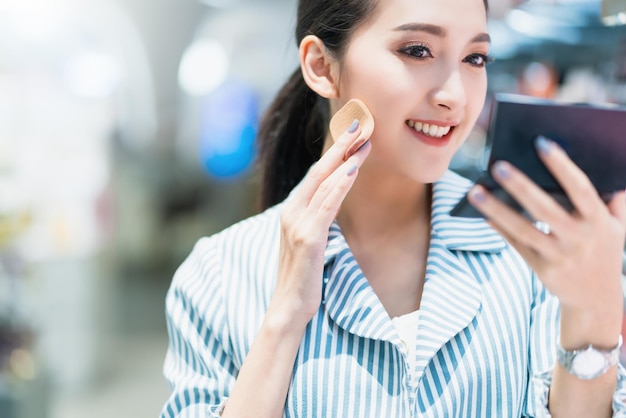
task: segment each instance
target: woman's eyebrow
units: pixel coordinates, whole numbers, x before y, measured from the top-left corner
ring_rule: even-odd
[[[481,33],[477,35],[470,41],[473,43],[481,43],[485,42],[487,43],[491,43],[491,39],[489,34],[485,33]]]
[[[394,31],[414,31],[423,32],[439,37],[443,38],[447,36],[447,30],[440,26],[431,24],[423,23],[407,23],[394,28]],[[491,43],[491,39],[488,33],[479,33],[471,39],[470,43],[483,43],[481,42]]]
[[[409,23],[398,26],[393,31],[416,31],[425,32],[432,35],[440,37],[446,37],[447,33],[446,29],[440,26],[435,25],[431,24],[421,23]]]

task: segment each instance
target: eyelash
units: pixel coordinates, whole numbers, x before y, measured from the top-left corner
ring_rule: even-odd
[[[495,58],[492,54],[488,54],[474,53],[465,58],[463,61],[466,62],[471,63],[469,64],[479,68],[483,68],[487,65],[491,63],[495,60]],[[482,59],[482,63],[480,64],[474,64],[469,61],[473,58],[478,58]]]
[[[414,59],[420,60],[424,60],[433,57],[429,47],[425,45],[418,44],[414,45],[411,45],[400,48],[399,52]],[[479,68],[483,68],[487,65],[491,63],[495,60],[494,56],[490,54],[473,53],[463,59],[463,62],[467,62],[474,67]],[[478,64],[471,62],[476,58],[480,58],[482,61],[482,63]],[[419,56],[415,53],[419,51]],[[424,56],[425,53],[428,56]]]

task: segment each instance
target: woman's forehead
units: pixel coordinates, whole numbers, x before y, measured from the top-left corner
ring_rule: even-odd
[[[377,0],[373,13],[361,27],[366,30],[370,27],[391,30],[397,27],[413,23],[428,23],[446,28],[450,31],[485,31],[487,26],[487,15],[484,0]]]

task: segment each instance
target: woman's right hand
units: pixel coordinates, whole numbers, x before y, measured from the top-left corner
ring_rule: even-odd
[[[280,217],[281,227],[281,236],[278,275],[272,306],[278,309],[283,319],[292,325],[298,320],[302,326],[306,325],[319,309],[322,295],[322,281],[324,258],[330,227],[338,212],[345,197],[354,183],[359,168],[370,152],[371,148],[368,138],[360,138],[361,128],[356,120],[351,127],[342,135],[336,141],[310,169],[298,186],[290,193],[282,209]],[[351,155],[354,145],[364,144]]]

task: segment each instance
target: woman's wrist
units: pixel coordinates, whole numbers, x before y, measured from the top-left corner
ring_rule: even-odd
[[[295,361],[307,323],[303,320],[299,320],[297,315],[293,315],[293,310],[288,308],[290,304],[284,299],[274,298],[270,303],[261,327],[247,356],[240,370],[223,415],[225,417],[257,416],[262,417],[275,417],[282,416]],[[259,381],[264,383],[259,387]]]
[[[273,334],[285,337],[292,335],[300,339],[307,325],[311,318],[307,315],[300,312],[291,304],[275,300],[272,300],[267,312],[262,327]]]
[[[615,297],[598,307],[581,309],[572,307],[565,306],[561,306],[560,338],[560,343],[565,349],[572,350],[580,348],[591,344],[599,348],[604,348],[609,349],[615,347],[622,329],[622,322],[624,313],[623,309],[623,297],[620,293],[619,297]]]

